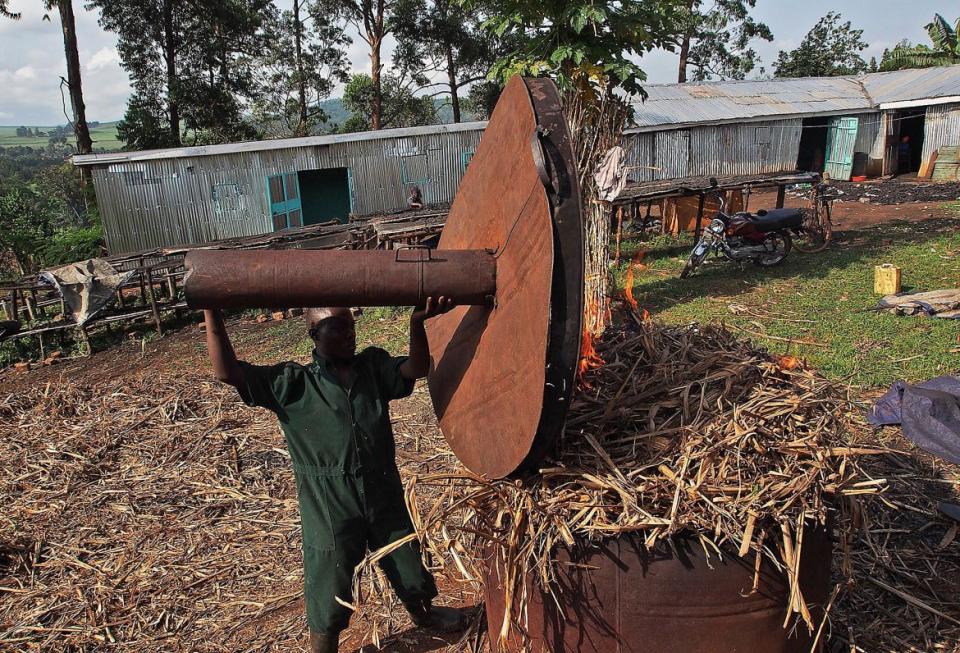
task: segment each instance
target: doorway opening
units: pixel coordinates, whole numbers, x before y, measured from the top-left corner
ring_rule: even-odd
[[[825,163],[827,141],[830,117],[803,118],[797,165],[797,170],[812,172],[823,172]]]
[[[918,172],[921,167],[925,126],[925,115],[926,111],[924,107],[898,111],[895,116],[895,120],[899,123],[899,127],[896,146],[896,155],[897,159],[895,171],[898,175]]]
[[[345,167],[298,171],[297,175],[301,197],[304,226],[334,220],[346,223],[352,210],[351,177],[349,169]]]

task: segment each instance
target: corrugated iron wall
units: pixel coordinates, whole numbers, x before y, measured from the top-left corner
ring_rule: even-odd
[[[925,117],[925,128],[922,159],[925,162],[933,151],[943,146],[953,146],[960,145],[960,104],[945,104],[947,105],[931,106],[927,107]]]
[[[697,127],[678,130],[627,134],[624,145],[627,152],[628,164],[633,167],[629,178],[634,181],[644,181],[675,178],[684,176],[743,175],[796,170],[802,119]]]
[[[164,159],[95,166],[93,174],[108,249],[113,253],[266,233],[273,229],[266,190],[266,177],[276,174],[327,168],[349,168],[352,177],[354,213],[359,215],[405,208],[406,198],[405,181],[419,180],[427,202],[451,202],[464,171],[464,165],[478,144],[483,130],[469,131],[451,132],[265,151]]]

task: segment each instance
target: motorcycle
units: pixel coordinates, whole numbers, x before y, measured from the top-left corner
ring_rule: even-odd
[[[711,251],[731,261],[742,262],[749,261],[761,267],[768,267],[780,264],[793,248],[791,233],[798,234],[803,232],[804,213],[800,210],[789,208],[756,211],[758,213],[740,212],[730,216],[725,213],[726,203],[721,193],[713,191],[721,205],[716,215],[705,229],[690,255],[679,277],[684,278],[701,265]],[[710,178],[711,186],[717,187],[716,179]]]

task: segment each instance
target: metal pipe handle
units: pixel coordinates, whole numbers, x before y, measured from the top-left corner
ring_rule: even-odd
[[[485,305],[491,303],[496,292],[496,259],[486,250],[431,251],[413,250],[401,257],[394,251],[292,250],[193,250],[186,255],[185,295],[190,308],[288,308],[322,306],[421,306],[429,296],[447,296],[462,305]]]

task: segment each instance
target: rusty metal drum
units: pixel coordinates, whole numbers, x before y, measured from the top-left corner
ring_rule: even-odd
[[[597,545],[583,545],[559,552],[562,571],[558,580],[560,608],[552,599],[528,588],[530,597],[526,618],[530,649],[537,653],[794,653],[810,651],[813,638],[804,625],[792,630],[783,627],[787,611],[789,587],[785,575],[766,559],[761,563],[758,586],[754,592],[754,554],[740,559],[735,549],[723,550],[722,561],[713,550],[709,558],[696,538],[676,538],[672,546],[662,545],[648,552],[639,539],[628,535]],[[806,531],[801,556],[800,588],[818,626],[829,589],[831,544],[824,528]],[[492,651],[523,651],[523,639],[515,630],[506,644],[497,643],[504,609],[504,593],[497,564],[489,564],[485,581],[485,597]]]

